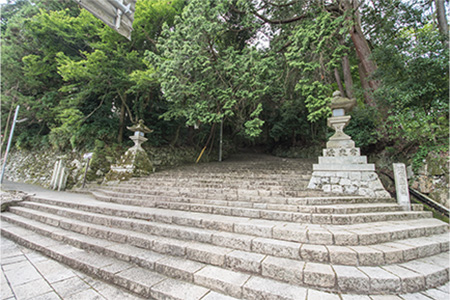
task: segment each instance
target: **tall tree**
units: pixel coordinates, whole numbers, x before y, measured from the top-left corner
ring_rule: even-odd
[[[312,0],[310,1],[253,1],[249,3],[244,1],[239,2],[240,6],[235,8],[242,13],[252,13],[265,23],[270,24],[276,29],[281,27],[286,24],[308,22],[307,20],[314,20],[317,10],[321,10],[339,17],[345,16],[347,22],[342,22],[343,33],[348,34],[351,38],[354,49],[368,78],[368,82],[371,90],[375,90],[380,86],[378,81],[369,76],[376,71],[377,67],[376,63],[371,58],[371,49],[364,33],[362,29],[360,11],[359,13],[360,4],[358,0],[338,0],[327,2]],[[343,55],[345,75],[350,76],[347,66],[346,55]],[[372,98],[367,98],[366,103],[371,106],[375,105]],[[349,77],[346,76],[350,94],[352,93],[350,86],[352,84]]]
[[[2,116],[2,128],[6,127],[7,113],[17,104],[22,104],[21,116],[28,117],[29,121],[18,128],[17,144],[23,147],[31,147],[42,141],[59,148],[76,147],[87,147],[94,142],[96,137],[110,142],[115,138],[120,142],[124,133],[125,124],[132,120],[152,115],[146,111],[153,105],[150,99],[159,100],[157,81],[151,77],[151,84],[143,87],[142,83],[152,76],[143,59],[145,49],[155,49],[151,42],[157,39],[164,22],[173,22],[174,16],[180,12],[184,4],[183,0],[140,0],[137,9],[140,17],[136,21],[133,42],[128,41],[101,23],[84,10],[80,11],[75,2],[68,0],[61,1],[47,0],[38,2],[20,1],[2,6],[2,27]],[[141,18],[152,17],[148,22]]]
[[[231,36],[226,20],[230,18],[230,4],[226,1],[212,1],[192,0],[184,10],[180,18],[176,19],[174,28],[164,27],[162,35],[158,41],[158,56],[148,52],[149,58],[158,70],[161,82],[162,91],[169,104],[169,111],[162,116],[166,119],[184,119],[187,125],[210,124],[218,123],[224,118],[232,119],[235,133],[239,132],[250,138],[258,136],[264,122],[258,117],[262,110],[261,97],[270,90],[270,84],[273,80],[272,67],[273,60],[269,57],[265,58],[253,47],[244,47],[246,39],[238,35]]]

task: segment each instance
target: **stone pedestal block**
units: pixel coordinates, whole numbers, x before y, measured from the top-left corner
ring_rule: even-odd
[[[350,195],[356,195],[380,198],[389,198],[390,196],[383,186],[375,171],[375,164],[367,164],[367,157],[359,155],[361,149],[357,148],[328,148],[324,150],[324,156],[319,158],[319,163],[313,165],[313,173],[308,186],[309,189],[319,189],[326,192],[339,193]]]
[[[127,180],[132,177],[137,177],[149,175],[153,172],[153,165],[148,156],[146,152],[142,149],[135,148],[131,148],[121,157],[120,161],[116,164],[111,166],[111,170],[105,177],[107,181],[123,180]]]

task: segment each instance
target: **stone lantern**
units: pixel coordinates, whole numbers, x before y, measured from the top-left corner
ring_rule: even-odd
[[[122,156],[117,164],[111,166],[111,170],[106,176],[106,181],[126,180],[132,177],[136,177],[148,175],[153,172],[153,165],[144,149],[141,146],[147,139],[144,134],[153,132],[154,131],[145,126],[143,120],[139,120],[139,122],[131,127],[127,127],[127,129],[135,133],[129,138],[134,141],[134,146],[127,150],[123,156]]]
[[[319,189],[325,192],[329,192],[352,195],[358,195],[366,197],[383,198],[390,198],[389,194],[384,188],[375,171],[375,164],[367,164],[367,156],[360,156],[360,149],[356,147],[354,142],[349,135],[345,134],[343,130],[350,123],[351,116],[347,115],[353,108],[356,104],[356,100],[342,97],[339,91],[335,91],[331,102],[332,116],[327,121],[328,126],[335,130],[334,135],[330,137],[326,145],[326,149],[323,149],[323,155],[318,158],[319,163],[313,165],[313,173],[309,183],[308,188],[313,189]]]
[[[148,128],[148,127],[144,125],[144,121],[141,119],[137,124],[130,127],[127,127],[128,130],[133,131],[134,131],[134,135],[129,137],[135,144],[131,149],[130,147],[129,151],[133,150],[134,151],[138,151],[142,150],[143,152],[142,143],[143,143],[148,140],[148,139],[144,137],[145,133],[150,133],[154,131]]]

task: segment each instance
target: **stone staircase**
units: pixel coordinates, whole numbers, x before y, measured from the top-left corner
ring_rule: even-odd
[[[112,186],[106,186],[93,192],[94,197],[66,193],[64,196],[31,197],[2,215],[2,234],[20,243],[85,272],[125,288],[146,298],[161,299],[343,299],[363,299],[364,295],[392,295],[416,293],[446,284],[449,280],[449,225],[434,218],[419,205],[413,205],[413,211],[403,212],[393,199],[386,199],[336,195],[306,189],[312,170],[312,161],[285,159],[256,155],[244,155],[225,162],[188,166],[158,173]]]

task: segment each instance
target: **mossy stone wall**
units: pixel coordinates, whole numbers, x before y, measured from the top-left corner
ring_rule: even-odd
[[[55,163],[59,159],[63,160],[69,170],[69,175],[67,183],[67,189],[81,186],[83,179],[87,160],[82,157],[87,152],[78,152],[72,151],[63,153],[47,149],[33,151],[25,150],[20,150],[13,151],[9,154],[7,167],[5,174],[5,179],[11,181],[22,182],[39,185],[45,187],[49,187]],[[157,171],[181,165],[194,163],[198,156],[201,149],[186,147],[144,147],[144,148],[153,165],[152,168]],[[111,165],[119,162],[120,158],[125,152],[126,149],[118,146],[114,147],[110,147],[99,141],[93,151],[93,155],[87,175],[87,181],[91,183],[95,183],[99,184],[103,182],[106,175],[110,170]],[[217,153],[213,151],[211,154],[204,154],[200,162],[217,160]]]

